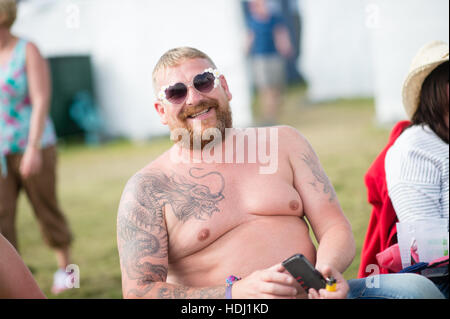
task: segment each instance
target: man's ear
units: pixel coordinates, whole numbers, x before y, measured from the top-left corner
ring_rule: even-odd
[[[167,118],[164,105],[160,102],[162,101],[157,100],[154,104],[155,109],[160,117],[160,120],[163,125],[168,125]]]
[[[226,79],[222,74],[220,77],[220,81],[222,88],[223,88],[228,99],[228,101],[231,101],[232,97],[232,95],[229,89]]]

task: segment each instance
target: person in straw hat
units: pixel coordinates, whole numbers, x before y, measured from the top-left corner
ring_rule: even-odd
[[[400,222],[418,221],[428,219],[440,219],[448,226],[449,218],[449,84],[449,44],[439,41],[434,41],[422,47],[412,61],[411,67],[403,86],[403,104],[407,115],[412,124],[404,130],[386,154],[385,164],[386,180],[389,195],[398,218]],[[448,275],[437,285],[448,299]]]

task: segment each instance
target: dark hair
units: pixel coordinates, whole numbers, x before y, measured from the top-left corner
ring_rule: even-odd
[[[411,120],[413,125],[428,125],[444,142],[449,143],[449,131],[445,119],[449,114],[449,98],[447,92],[447,86],[449,82],[449,62],[446,61],[433,70],[425,80],[422,86],[419,105]]]

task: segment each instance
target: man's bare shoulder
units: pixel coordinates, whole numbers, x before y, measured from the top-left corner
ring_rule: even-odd
[[[278,139],[279,147],[280,151],[285,152],[289,154],[293,154],[304,151],[306,149],[310,149],[311,145],[305,136],[297,129],[291,126],[287,125],[281,125],[277,126],[270,127],[278,130]]]
[[[169,151],[166,151],[158,157],[149,163],[134,174],[129,178],[125,185],[122,197],[129,196],[135,197],[142,189],[147,187],[152,184],[155,178],[163,178],[167,173],[170,168],[168,164],[170,160]]]
[[[296,128],[288,125],[278,125],[280,126],[275,126],[279,131],[280,136],[284,137],[285,138],[296,140],[303,142],[307,141],[306,137]]]
[[[246,129],[249,130],[255,129],[257,133],[266,130],[266,136],[270,136],[267,133],[269,131],[277,130],[275,131],[278,133],[278,137],[281,138],[287,142],[294,140],[306,141],[306,139],[304,135],[299,132],[299,130],[291,126],[287,125],[274,125],[276,126],[256,127]]]
[[[170,181],[166,174],[162,173],[163,166],[159,164],[161,160],[157,159],[140,170],[130,177],[125,186],[122,195],[119,206],[118,215],[118,229],[123,238],[127,238],[129,228],[133,230],[145,229],[145,231],[157,229],[159,231],[164,231],[164,221],[163,206],[160,200],[160,195],[167,187]]]

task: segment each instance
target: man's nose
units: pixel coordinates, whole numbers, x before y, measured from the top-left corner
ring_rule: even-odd
[[[199,92],[192,86],[188,86],[188,90],[187,94],[186,101],[185,100],[186,105],[197,105],[200,100],[202,100],[203,97],[200,92]]]

